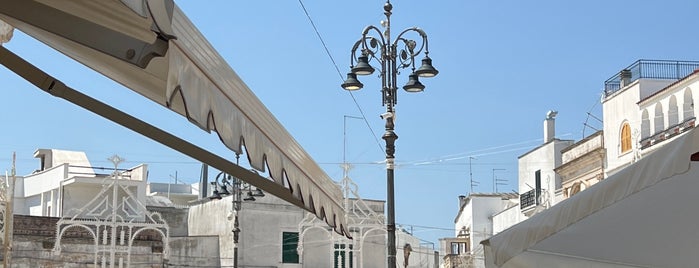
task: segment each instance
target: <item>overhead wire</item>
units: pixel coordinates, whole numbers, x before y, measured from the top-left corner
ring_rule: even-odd
[[[302,0],[299,0],[299,4],[300,4],[304,12],[316,34],[324,49],[326,53],[330,59],[340,78],[340,81],[344,81],[341,73],[337,64],[329,50],[314,22],[313,21]],[[351,91],[348,92],[352,99],[355,105],[359,111],[367,127],[370,131],[380,150],[382,154],[384,154],[383,149],[377,137],[378,137],[368,122],[367,118],[363,110],[359,104],[357,100]]]

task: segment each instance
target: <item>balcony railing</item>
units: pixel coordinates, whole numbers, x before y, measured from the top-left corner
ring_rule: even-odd
[[[537,204],[536,192],[537,191],[533,189],[520,195],[520,209],[524,209],[533,206]]]
[[[688,119],[681,123],[672,126],[649,137],[642,139],[640,142],[641,149],[645,149],[677,135],[695,127],[696,118],[693,117]]]
[[[649,79],[668,79],[675,80],[683,78],[690,74],[699,68],[699,61],[679,61],[657,60],[638,60],[620,72],[605,81],[604,93],[606,98],[607,97],[621,89],[622,75],[624,71],[628,71],[626,74],[631,76],[627,78],[629,83],[642,78]]]

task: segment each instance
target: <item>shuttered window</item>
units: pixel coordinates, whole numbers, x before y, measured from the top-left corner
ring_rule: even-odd
[[[299,256],[297,250],[299,238],[299,234],[296,232],[283,232],[282,237],[283,241],[282,242],[282,263],[299,263]]]
[[[631,132],[630,127],[628,123],[624,123],[621,130],[621,153],[624,153],[630,151],[632,147],[631,136]]]

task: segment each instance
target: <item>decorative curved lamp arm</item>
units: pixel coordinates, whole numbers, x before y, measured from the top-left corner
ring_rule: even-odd
[[[426,57],[428,53],[427,46],[428,42],[426,33],[421,29],[417,27],[413,27],[404,30],[399,34],[393,44],[393,45],[397,52],[398,45],[403,45],[397,57],[399,57],[399,64],[396,68],[401,69],[406,68],[412,66],[413,71],[415,68],[415,56],[419,55],[424,49]],[[419,48],[416,41],[411,39],[405,38],[402,36],[410,32],[416,32],[421,36],[421,40]]]

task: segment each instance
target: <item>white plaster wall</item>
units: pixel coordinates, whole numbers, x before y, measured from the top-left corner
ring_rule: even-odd
[[[491,216],[503,209],[505,201],[499,196],[489,197],[481,197],[477,196],[472,198],[471,202],[473,206],[473,220],[471,234],[471,240],[470,242],[474,249],[481,247],[479,243],[493,235],[493,228]]]
[[[607,157],[607,162],[605,172],[608,177],[609,173],[631,162],[633,158],[633,150],[621,155],[620,139],[622,123],[628,121],[633,136],[634,131],[641,132],[641,116],[636,104],[640,99],[640,83],[638,81],[625,89],[621,90],[614,95],[608,98],[603,101],[603,119],[604,139],[606,147]],[[649,114],[651,122],[654,114],[654,109]],[[653,133],[652,127],[650,132]]]
[[[301,257],[301,262],[300,267],[311,265],[318,265],[314,267],[333,267],[334,245],[332,242],[332,234],[326,228],[312,228],[305,233],[303,239],[303,254]],[[288,230],[287,231],[296,232],[299,230]]]
[[[301,264],[282,264],[282,231],[298,232],[298,224],[303,219],[304,211],[270,195],[266,195],[253,202],[244,202],[239,216],[240,233],[238,259],[239,266],[260,267],[301,267]],[[190,208],[189,221],[189,235],[216,235],[220,237],[219,247],[220,247],[221,266],[232,266],[233,252],[234,245],[233,240],[233,222],[227,218],[232,208],[232,195],[219,200],[213,200]],[[312,267],[325,267],[306,263]]]
[[[434,267],[434,250],[430,247],[420,247],[420,240],[417,238],[407,233],[397,230],[396,233],[396,261],[397,267],[405,267],[404,247],[406,243],[411,245],[412,250],[410,253],[407,267],[412,268],[430,268]]]
[[[362,259],[361,263],[363,268],[385,268],[387,264],[387,257],[386,253],[387,249],[386,242],[386,231],[384,230],[376,229],[371,231],[367,232],[362,247],[361,255]]]
[[[527,217],[521,212],[519,204],[511,207],[499,213],[493,217],[493,235],[494,235],[514,225],[527,219]]]
[[[282,232],[299,232],[299,224],[306,215],[305,211],[269,194],[264,197],[260,198],[253,202],[244,202],[239,215],[240,232],[238,260],[239,267],[273,267],[290,268],[313,267],[332,267],[334,259],[334,244],[338,241],[343,241],[339,235],[322,228],[314,228],[306,233],[304,237],[303,250],[299,264],[282,264]],[[227,219],[232,207],[232,197],[228,196],[221,200],[208,201],[190,208],[188,219],[188,232],[190,236],[205,235],[215,235],[220,237],[219,245],[220,249],[221,266],[232,266],[233,250],[233,222]],[[384,268],[386,264],[386,230],[382,227],[368,231],[364,237],[364,243],[360,245],[355,245],[357,251],[353,255],[356,268],[360,262],[363,268]],[[402,264],[403,256],[402,248],[406,241],[410,242],[416,254],[411,254],[409,267],[431,267],[435,266],[422,266],[430,257],[434,264],[434,255],[427,256],[431,249],[421,248],[419,239],[397,230],[397,262]]]
[[[268,195],[253,202],[243,203],[243,208],[240,215],[240,222],[242,230],[241,235],[241,251],[239,255],[241,263],[252,265],[265,266],[290,267],[301,267],[300,264],[282,264],[282,231],[299,232],[298,225],[305,215],[304,211],[281,200],[270,195]],[[307,267],[325,267],[312,265]],[[232,238],[226,241],[232,242]]]
[[[611,96],[603,100],[603,118],[604,140],[607,150],[607,162],[605,172],[605,177],[615,173],[616,171],[632,162],[634,158],[634,150],[637,146],[637,142],[641,137],[641,110],[638,104],[640,100],[649,96],[673,82],[675,80],[662,80],[640,79],[633,83],[628,87],[619,91]],[[631,128],[632,138],[632,150],[621,154],[620,139],[622,122],[628,122]],[[650,134],[655,133],[654,119],[655,113],[654,106],[648,109],[649,118],[652,125],[650,129]],[[668,103],[663,103],[663,109],[667,110]],[[663,124],[666,125],[667,121],[663,117]]]
[[[454,225],[455,230],[454,237],[458,236],[460,231],[465,227],[467,229],[471,229],[471,228],[473,224],[472,222],[473,214],[472,200],[468,199],[467,204],[462,208],[461,209],[460,213],[456,219],[455,220],[455,227]]]
[[[54,189],[58,189],[61,181],[67,177],[67,164],[61,164],[61,165],[51,168],[41,172],[25,176],[23,186],[24,184],[24,192],[23,196],[27,197],[37,195]]]
[[[639,80],[640,88],[640,99],[644,99],[653,94],[666,87],[672,83],[676,81],[677,80],[667,80],[645,79],[641,79]]]

